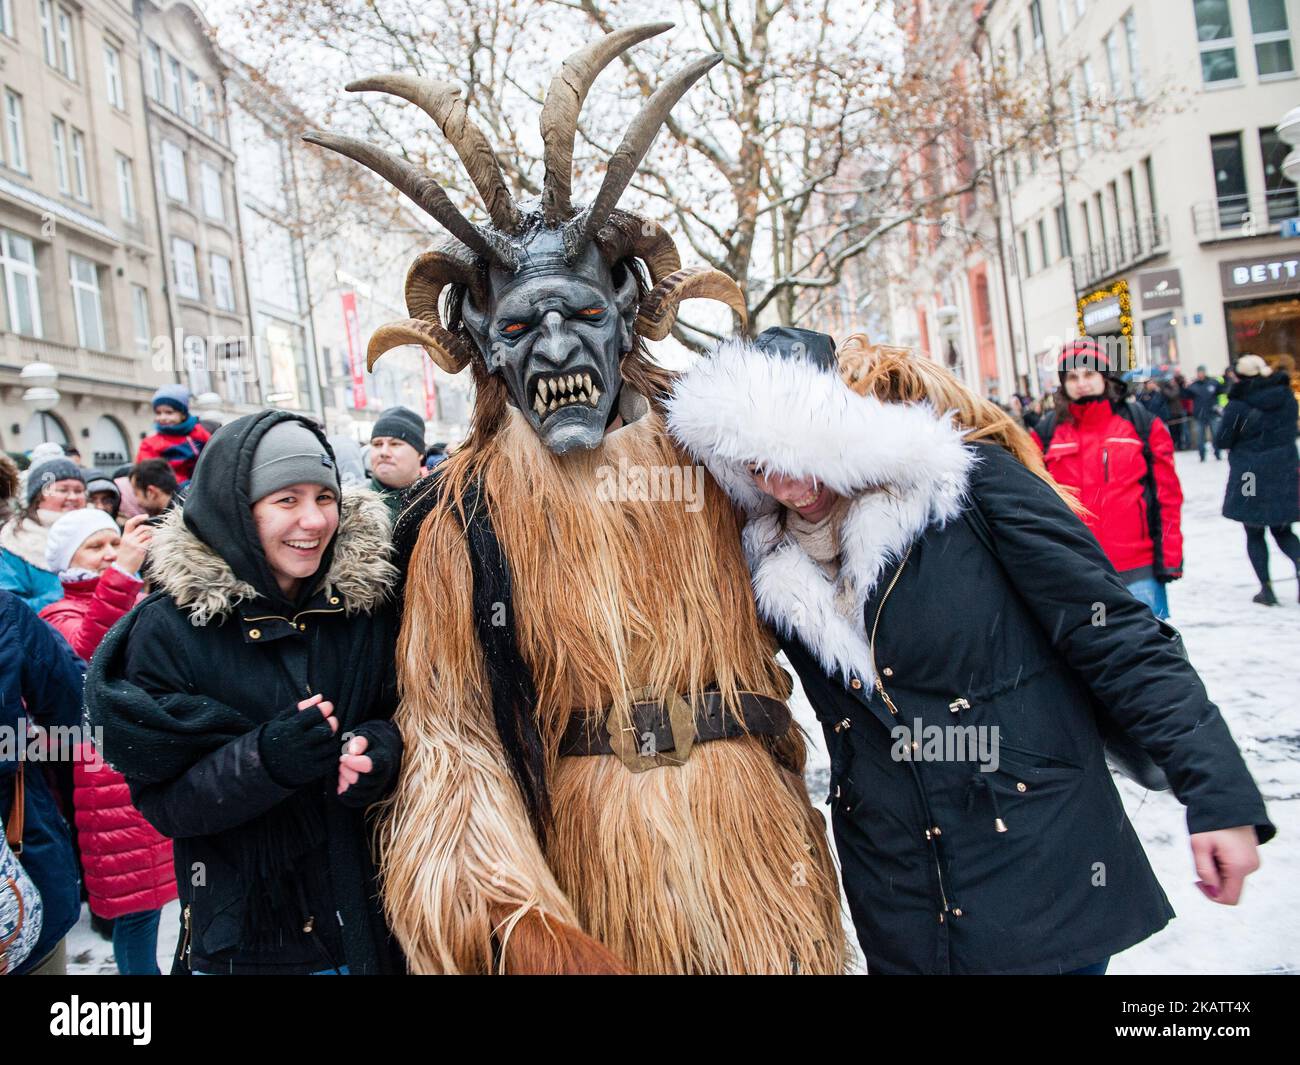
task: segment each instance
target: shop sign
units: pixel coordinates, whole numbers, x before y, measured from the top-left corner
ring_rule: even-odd
[[[1176,308],[1182,305],[1181,275],[1178,269],[1147,272],[1138,276],[1137,283],[1142,299],[1144,311]]]
[[[1085,335],[1103,334],[1119,328],[1121,311],[1119,297],[1111,296],[1092,303],[1083,310],[1083,322]]]
[[[1230,300],[1278,294],[1300,294],[1300,256],[1285,257],[1245,259],[1226,261],[1219,264],[1222,288],[1225,299]]]

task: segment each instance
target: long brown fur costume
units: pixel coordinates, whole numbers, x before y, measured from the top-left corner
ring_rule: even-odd
[[[406,743],[400,779],[380,827],[386,913],[414,972],[583,968],[549,930],[560,923],[580,926],[637,973],[835,973],[847,962],[837,882],[821,816],[811,808],[801,777],[805,740],[796,728],[778,743],[751,736],[697,744],[685,765],[633,773],[614,756],[557,757],[557,741],[571,712],[603,708],[637,687],[686,694],[717,686],[733,708],[741,690],[786,699],[790,683],[774,661],[774,644],[757,619],[732,506],[707,475],[704,506],[692,514],[682,502],[604,501],[595,490],[600,466],[683,467],[691,465],[663,430],[658,402],[669,375],[647,363],[639,346],[622,361],[625,381],[651,400],[650,413],[611,434],[593,451],[555,457],[506,400],[504,385],[475,364],[477,399],[471,438],[446,464],[447,493],[421,526],[409,566],[398,665],[401,702],[396,718]],[[497,736],[472,608],[472,576],[456,500],[475,477],[481,478],[492,521],[511,568],[520,652],[533,672],[554,819],[542,849]]]

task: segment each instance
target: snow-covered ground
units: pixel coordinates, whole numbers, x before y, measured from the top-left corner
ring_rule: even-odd
[[[1180,453],[1178,467],[1187,499],[1184,515],[1186,578],[1170,586],[1172,620],[1182,631],[1190,656],[1227,720],[1264,795],[1280,835],[1261,850],[1262,868],[1248,879],[1242,902],[1235,909],[1211,903],[1197,890],[1182,808],[1170,795],[1147,793],[1121,780],[1125,804],[1178,917],[1161,933],[1113,959],[1111,973],[1300,973],[1300,913],[1296,905],[1299,880],[1300,796],[1300,613],[1295,573],[1273,546],[1274,586],[1282,605],[1269,609],[1250,602],[1257,588],[1246,554],[1243,527],[1219,516],[1227,469],[1227,461],[1200,463],[1194,453]],[[69,970],[82,973],[115,973],[110,946],[91,930],[85,913],[69,939]],[[810,792],[818,802],[825,794],[827,763],[819,729],[800,690],[795,699],[796,712],[816,745],[809,767]],[[165,972],[176,943],[177,907],[173,902],[163,914],[159,961]]]

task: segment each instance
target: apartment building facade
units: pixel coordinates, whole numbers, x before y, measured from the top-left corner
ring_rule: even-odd
[[[1073,331],[1098,337],[1133,337],[1135,363],[1191,373],[1202,363],[1218,374],[1238,355],[1252,351],[1272,360],[1300,355],[1300,240],[1289,233],[1288,219],[1300,219],[1300,198],[1281,168],[1288,150],[1274,128],[1300,100],[1296,29],[1300,24],[1300,0],[1175,0],[1165,3],[1119,0],[1070,0],[1043,6],[1047,53],[1055,53],[1057,77],[1073,77],[1064,137],[1076,150],[1077,165],[1062,187],[1059,175],[1041,172],[1017,185],[1008,207],[1026,346],[1041,360],[1054,336]],[[1104,109],[1107,100],[1153,100],[1152,117],[1136,121],[1109,144],[1081,101],[1085,88]],[[991,39],[1016,30],[1018,4],[998,0],[988,13]]]
[[[146,121],[154,195],[158,205],[159,239],[166,264],[164,302],[168,312],[168,341],[154,361],[163,364],[170,378],[185,382],[194,394],[217,393],[227,410],[236,414],[261,408],[265,399],[255,356],[236,187],[236,157],[231,142],[225,81],[228,70],[211,39],[209,24],[200,9],[186,0],[135,0],[141,45]]]
[[[153,367],[152,340],[166,329],[166,313],[160,299],[163,275],[141,91],[138,35],[130,0],[103,0],[90,6],[55,0],[1,0],[0,7],[0,105],[3,111],[0,139],[0,303],[0,449],[22,452],[47,439],[77,447],[87,465],[113,466],[128,460],[151,422],[150,395],[166,375]],[[43,371],[34,380],[23,369]]]

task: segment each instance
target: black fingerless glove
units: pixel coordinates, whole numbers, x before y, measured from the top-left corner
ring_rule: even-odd
[[[340,746],[327,720],[316,705],[300,710],[295,707],[262,726],[259,749],[263,765],[276,783],[287,788],[297,788],[337,771]]]
[[[341,802],[348,806],[357,807],[369,806],[383,798],[391,789],[402,754],[402,739],[397,729],[390,721],[378,720],[364,723],[351,732],[354,737],[364,736],[367,740],[367,749],[363,753],[372,759],[372,771],[359,774],[357,783],[350,785],[339,797]]]

